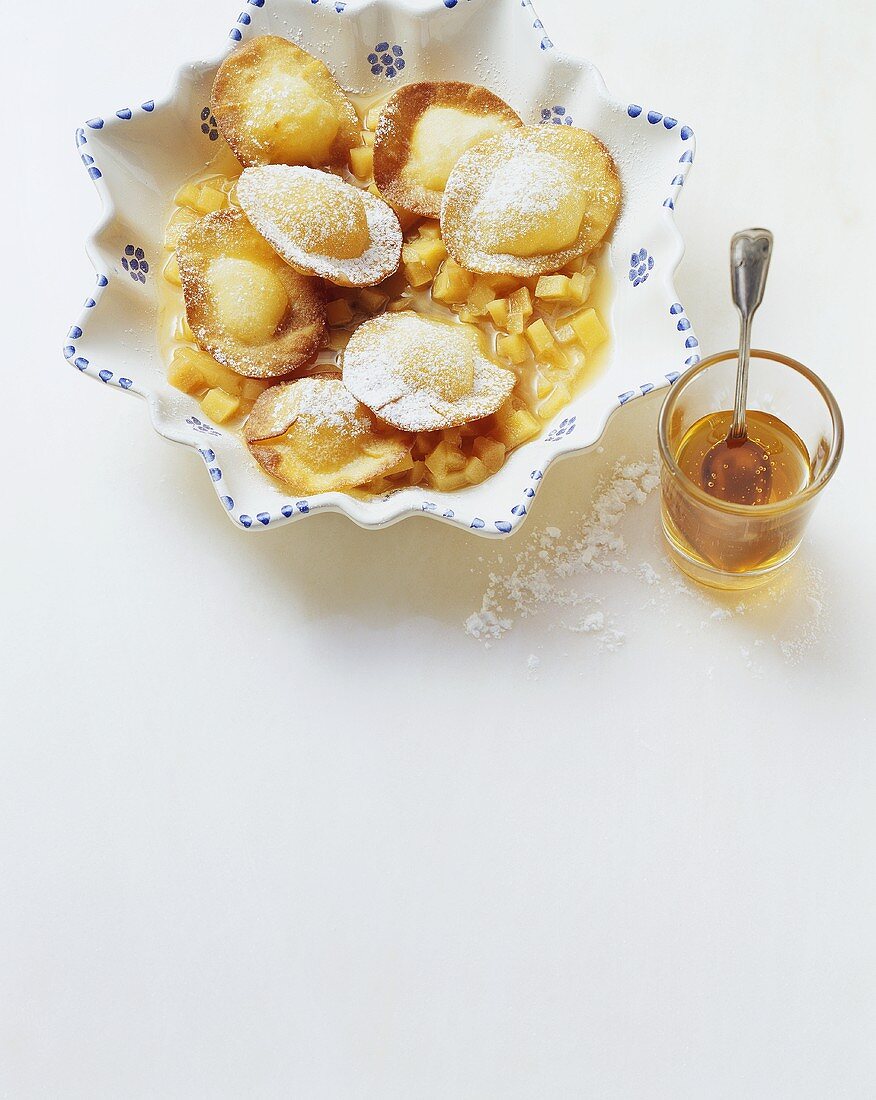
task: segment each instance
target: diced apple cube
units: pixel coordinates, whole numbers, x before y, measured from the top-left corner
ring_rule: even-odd
[[[530,293],[528,287],[524,286],[514,291],[508,298],[508,323],[507,327],[510,334],[522,334],[525,329],[527,319],[532,315],[533,307]]]
[[[416,459],[413,463],[407,479],[410,485],[416,485],[420,484],[427,474],[427,468],[424,461]]]
[[[573,316],[570,322],[576,333],[579,343],[589,355],[606,340],[608,333],[596,311],[592,307],[583,310]]]
[[[567,405],[571,399],[571,393],[567,385],[563,383],[558,383],[551,394],[537,407],[538,415],[545,421],[549,421]]]
[[[385,476],[393,478],[404,475],[413,468],[414,461],[409,451],[405,454],[396,465],[386,472]]]
[[[167,372],[168,381],[176,388],[187,394],[198,393],[206,388],[206,382],[195,357],[183,353],[191,350],[181,348],[175,354]]]
[[[482,460],[475,456],[472,456],[467,460],[464,472],[467,482],[472,485],[482,482],[488,475],[486,467]]]
[[[329,325],[334,326],[339,326],[349,324],[353,319],[353,312],[348,300],[344,298],[340,298],[330,301],[326,305],[326,317]]]
[[[508,321],[508,303],[506,298],[498,298],[487,303],[487,312],[497,328],[506,328]]]
[[[471,273],[462,268],[449,257],[442,265],[435,279],[432,291],[432,295],[434,299],[445,304],[464,304],[467,300],[468,294],[474,284],[474,278]]]
[[[508,450],[512,450],[524,442],[538,434],[540,427],[538,420],[526,408],[520,408],[511,412],[509,416],[501,420],[496,432],[496,437]]]
[[[539,318],[526,329],[526,337],[536,357],[542,357],[546,355],[556,346],[553,336],[543,319]]]
[[[200,191],[200,184],[190,182],[183,185],[176,194],[174,199],[175,205],[186,207],[197,213],[198,207],[197,205]]]
[[[383,104],[377,104],[368,110],[365,117],[365,124],[366,128],[372,131],[376,131]]]
[[[196,210],[200,213],[204,215],[223,209],[227,203],[227,196],[223,191],[208,184],[205,184],[200,188],[196,205]]]
[[[374,313],[383,308],[386,302],[386,296],[370,288],[365,288],[359,291],[358,300],[361,307],[365,312]]]
[[[404,264],[405,277],[410,286],[416,289],[427,285],[433,280],[433,274],[425,264],[419,261]]]
[[[555,332],[555,337],[558,343],[564,346],[574,343],[577,339],[577,335],[572,325],[567,322],[559,326]]]
[[[375,135],[371,130],[365,129],[360,132],[360,135],[365,145],[373,146],[375,142]]]
[[[572,296],[579,302],[583,303],[588,299],[596,273],[596,268],[590,264],[581,271],[570,277]]]
[[[439,221],[432,219],[427,219],[421,225],[418,231],[421,237],[427,239],[440,239],[441,235],[440,225]]]
[[[496,439],[484,436],[479,436],[474,441],[472,448],[473,455],[482,461],[489,475],[494,474],[501,468],[505,460],[505,446]]]
[[[467,299],[467,305],[471,312],[478,316],[484,316],[487,312],[487,308],[490,302],[494,301],[494,293],[490,284],[484,278],[479,277],[475,279]]]
[[[235,416],[240,407],[240,399],[220,388],[209,389],[201,401],[201,407],[205,415],[215,423],[223,423]]]
[[[349,158],[350,170],[357,178],[364,181],[373,175],[374,156],[374,152],[372,147],[368,145],[364,145],[350,149]]]
[[[468,482],[464,471],[452,472],[442,475],[432,475],[432,482],[433,486],[437,491],[444,492],[452,492],[468,486]]]
[[[519,334],[511,335],[498,334],[497,338],[496,349],[499,355],[510,360],[514,365],[520,365],[529,358],[529,346],[525,337]]]
[[[535,289],[535,298],[552,301],[568,300],[572,295],[572,283],[568,276],[561,275],[548,275],[539,277]]]

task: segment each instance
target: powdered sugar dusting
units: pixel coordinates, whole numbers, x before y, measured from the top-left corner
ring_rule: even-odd
[[[467,333],[463,326],[440,322],[407,313],[387,313],[364,323],[354,333],[346,347],[343,358],[343,381],[358,399],[388,422],[404,430],[423,431],[453,426],[486,416],[496,411],[513,389],[515,376],[487,359],[480,351],[474,334]],[[444,382],[458,385],[458,397],[448,400]],[[466,364],[471,370],[469,389],[462,378]],[[412,368],[418,361],[424,366],[419,372]]]
[[[237,184],[238,201],[252,224],[290,264],[341,285],[370,287],[397,271],[400,260],[403,236],[398,217],[384,201],[362,189],[354,187],[333,174],[300,166],[269,165],[244,170]],[[291,205],[299,188],[315,186],[328,189],[336,201],[326,203],[338,232],[353,231],[355,205],[342,200],[348,192],[363,206],[369,235],[369,244],[360,256],[340,258],[313,251],[316,230],[325,231],[321,216],[309,232],[306,225],[293,236],[282,212],[284,205]]]
[[[294,423],[297,431],[313,437],[323,428],[328,427],[343,438],[353,439],[371,430],[371,425],[360,404],[338,378],[308,377],[293,382],[272,387],[260,395],[246,426],[246,435],[250,441],[278,436],[286,432]]]

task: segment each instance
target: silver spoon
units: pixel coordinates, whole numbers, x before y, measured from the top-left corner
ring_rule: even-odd
[[[732,296],[740,317],[739,351],[733,417],[727,438],[710,449],[703,461],[703,484],[707,492],[721,499],[742,504],[767,503],[773,479],[769,456],[763,448],[748,438],[746,415],[752,317],[762,302],[773,246],[773,235],[767,229],[750,229],[734,234],[730,250]]]

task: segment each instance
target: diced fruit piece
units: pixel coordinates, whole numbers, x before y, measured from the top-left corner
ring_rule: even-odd
[[[209,389],[201,401],[201,407],[205,415],[215,423],[223,423],[231,418],[238,412],[240,405],[240,399],[220,388]]]
[[[572,325],[567,322],[559,326],[555,332],[555,337],[559,344],[566,346],[576,341],[577,335]]]
[[[219,363],[207,353],[191,347],[181,347],[176,350],[170,369],[181,371],[188,368],[196,370],[201,379],[201,389],[220,388],[233,395],[240,396],[245,379],[226,366]],[[168,376],[174,385],[178,385],[170,376],[170,370]]]
[[[446,259],[448,254],[446,247],[440,238],[421,237],[418,242],[419,259],[435,274]]]
[[[564,271],[570,276],[583,270],[587,262],[586,257],[584,256],[578,256],[568,264],[565,266]]]
[[[437,491],[444,492],[452,492],[468,486],[468,482],[464,471],[448,473],[444,475],[432,475],[432,485]]]
[[[462,445],[462,433],[459,427],[455,427],[442,430],[442,436],[443,440],[453,447],[460,448]]]
[[[533,309],[531,297],[528,287],[524,286],[514,291],[508,298],[508,332],[512,334],[522,334],[525,328],[527,319],[532,315]]]
[[[427,474],[427,468],[424,461],[416,459],[413,463],[407,479],[410,485],[416,485],[420,484]]]
[[[330,329],[326,338],[326,343],[329,348],[337,352],[345,349],[350,337],[350,332],[345,329]]]
[[[269,383],[256,379],[245,378],[241,380],[240,392],[243,400],[254,402],[261,394],[268,387]]]
[[[329,325],[336,326],[345,325],[352,321],[353,317],[353,313],[349,301],[344,298],[339,298],[328,302],[326,305],[326,317]]]
[[[350,168],[353,174],[359,179],[364,181],[373,175],[374,157],[373,147],[364,144],[363,146],[355,147],[350,150],[349,158]]]
[[[494,292],[492,286],[484,279],[479,277],[475,279],[467,299],[467,306],[472,312],[478,316],[484,316],[487,312],[487,308],[490,302],[494,301]]]
[[[366,128],[372,131],[376,130],[382,107],[381,103],[369,109],[365,117],[365,124]]]
[[[399,312],[415,308],[413,298],[401,296],[389,302],[386,307],[389,312]]]
[[[472,448],[473,455],[481,461],[489,474],[494,474],[501,468],[505,460],[505,446],[496,439],[484,436],[479,436],[474,441]]]
[[[361,307],[365,312],[374,313],[383,308],[387,300],[386,295],[382,294],[370,288],[363,288],[358,295],[358,300]]]
[[[486,467],[482,460],[474,455],[467,460],[464,472],[467,482],[473,485],[482,482],[488,475]]]
[[[473,312],[467,307],[468,306],[459,308],[457,315],[461,322],[474,325],[478,324],[480,319],[479,315]]]
[[[227,195],[223,191],[208,184],[204,184],[199,191],[195,210],[204,215],[223,209],[227,203]]]
[[[592,284],[596,275],[596,268],[591,265],[589,265],[580,272],[573,274],[570,281],[572,294],[577,301],[583,303],[588,299],[592,288]]]
[[[509,450],[513,449],[539,433],[540,427],[539,421],[526,408],[519,408],[503,414],[501,409],[499,415],[499,422],[496,432],[497,439]],[[507,402],[503,409],[508,408]]]
[[[496,350],[499,355],[510,360],[514,365],[521,365],[529,356],[529,346],[525,337],[519,334],[509,335],[498,334],[497,339]]]
[[[415,456],[419,457],[423,457],[429,454],[433,449],[435,445],[435,438],[428,433],[420,432],[415,437],[412,449]]]
[[[458,472],[464,468],[466,461],[466,457],[459,448],[454,447],[442,439],[425,460],[426,465],[433,477],[440,477],[450,473]]]
[[[179,206],[187,207],[196,212],[198,208],[197,206],[200,189],[200,184],[190,182],[183,185],[177,193],[174,199],[175,204]]]
[[[198,219],[197,213],[187,208],[182,207],[175,210],[169,221],[165,231],[164,242],[165,249],[169,251],[175,251],[181,234],[184,229]]]
[[[487,312],[497,328],[506,328],[508,321],[508,303],[506,298],[499,298],[491,301],[487,304]]]
[[[440,228],[440,223],[436,220],[428,219],[423,222],[419,228],[419,233],[421,237],[428,239],[440,239],[441,235]]]
[[[552,391],[557,383],[544,375],[540,374],[537,379],[536,386],[536,394],[539,399],[547,397]]]
[[[180,349],[175,355],[167,371],[168,380],[171,385],[185,393],[191,394],[199,392],[206,388],[206,383],[203,375],[198,366],[197,362],[192,357],[180,355],[184,349]]]
[[[413,468],[414,462],[410,452],[406,452],[402,459],[392,468],[386,472],[385,477],[397,477],[405,474]]]
[[[474,284],[474,278],[471,273],[462,268],[449,257],[442,265],[435,279],[432,291],[432,295],[435,300],[448,304],[464,304],[467,300],[468,294]]]
[[[168,260],[163,270],[163,276],[168,282],[177,287],[181,286],[181,281],[176,256],[174,253]]]
[[[606,340],[608,334],[595,309],[591,307],[583,310],[576,314],[569,320],[576,333],[579,342],[587,354],[591,353]]]
[[[551,301],[568,300],[572,295],[572,284],[570,278],[564,275],[547,275],[539,277],[535,289],[535,296],[540,299]]]
[[[420,288],[429,284],[433,278],[433,274],[425,264],[418,261],[404,264],[404,270],[406,279],[410,286],[416,289]]]
[[[375,142],[375,136],[372,131],[365,129],[360,132],[364,145],[373,146]]]
[[[508,295],[519,288],[521,284],[520,280],[514,276],[495,274],[485,276],[493,288],[494,292],[494,297],[498,298]]]
[[[567,385],[563,383],[558,383],[551,394],[538,406],[537,411],[539,416],[545,421],[550,421],[564,407],[568,404],[571,399],[571,393]]]
[[[539,318],[526,329],[526,337],[536,357],[542,357],[549,353],[556,346],[553,336],[543,319]]]

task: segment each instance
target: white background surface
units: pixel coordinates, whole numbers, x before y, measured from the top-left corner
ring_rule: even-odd
[[[90,115],[163,92],[178,62],[215,53],[238,10],[231,2],[96,0],[77,5],[49,1],[10,12],[1,82],[7,118],[4,223],[3,641],[0,752],[0,1095],[11,1097],[603,1098],[862,1098],[876,1095],[874,935],[874,545],[872,432],[874,14],[868,5],[758,2],[595,5],[542,0],[538,8],[555,42],[594,59],[617,96],[670,112],[697,129],[698,158],[677,212],[689,248],[677,285],[707,351],[733,343],[725,254],[731,231],[753,223],[772,227],[778,244],[755,342],[802,358],[827,378],[847,415],[847,456],[817,512],[801,565],[823,571],[825,616],[812,649],[790,662],[773,639],[794,630],[783,600],[712,626],[707,605],[676,595],[653,607],[633,574],[613,576],[602,592],[627,637],[618,653],[563,630],[553,612],[520,622],[489,651],[462,632],[499,554],[512,555],[532,529],[500,547],[422,520],[370,535],[331,515],[252,538],[228,524],[195,456],[153,435],[143,405],[79,378],[60,358],[60,343],[93,278],[81,244],[98,202],[73,150],[73,128]],[[650,453],[658,400],[626,408],[595,453],[554,470],[529,523],[569,529],[616,456]],[[652,500],[629,535],[630,562],[659,563]]]

